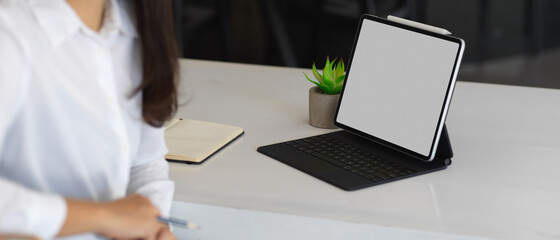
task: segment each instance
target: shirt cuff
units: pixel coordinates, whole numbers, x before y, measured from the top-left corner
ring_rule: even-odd
[[[135,193],[140,194],[150,199],[153,205],[157,207],[160,211],[162,216],[169,216],[173,199],[174,186],[174,182],[169,180],[160,180],[158,181],[151,182],[137,189]]]
[[[133,167],[131,170],[129,184],[127,190],[127,194],[135,193],[143,195],[149,198],[153,204],[158,208],[163,216],[167,216],[169,213],[173,199],[173,195],[175,186],[173,181],[168,178],[169,166],[165,159],[161,158],[145,164]]]
[[[33,236],[42,239],[53,239],[59,232],[66,218],[67,208],[66,203],[63,197],[56,195],[36,192],[23,188],[19,188],[13,196],[12,211],[8,211],[8,213],[1,218],[2,222],[1,224],[3,229],[9,232],[20,234]]]

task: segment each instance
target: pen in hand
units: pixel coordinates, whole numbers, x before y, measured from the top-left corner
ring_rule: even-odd
[[[180,219],[168,217],[158,216],[158,221],[162,223],[170,224],[174,226],[189,229],[201,229],[199,228],[201,227],[196,224],[195,223]]]

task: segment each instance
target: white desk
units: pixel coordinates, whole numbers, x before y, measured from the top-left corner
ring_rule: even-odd
[[[189,101],[179,109],[178,117],[220,122],[242,126],[245,130],[244,136],[200,166],[171,163],[170,177],[176,182],[175,202],[172,215],[200,222],[203,231],[178,231],[179,237],[187,236],[196,239],[216,239],[226,235],[230,239],[343,239],[349,236],[359,239],[370,239],[374,236],[395,239],[464,239],[473,237],[505,239],[560,239],[560,91],[556,90],[461,82],[457,84],[447,121],[447,125],[454,153],[453,164],[446,170],[352,192],[343,191],[257,152],[257,146],[333,131],[311,127],[308,123],[308,90],[311,86],[302,73],[311,69],[300,69],[192,60],[181,60],[182,85],[181,96]]]

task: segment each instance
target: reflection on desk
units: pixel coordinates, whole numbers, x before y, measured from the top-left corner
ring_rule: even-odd
[[[344,231],[350,231],[361,237],[370,234],[405,234],[406,229],[412,238],[437,239],[441,236],[479,237],[505,239],[560,239],[560,174],[556,174],[560,166],[560,124],[560,90],[458,82],[447,121],[447,125],[455,156],[452,164],[447,170],[352,192],[345,192],[261,154],[256,151],[257,146],[334,131],[315,128],[307,124],[307,92],[311,86],[302,76],[302,72],[311,73],[311,69],[302,69],[194,60],[181,60],[181,98],[190,100],[179,109],[177,117],[192,118],[217,122],[224,121],[245,128],[245,136],[233,145],[227,147],[201,167],[170,163],[170,176],[176,183],[175,201],[172,216],[191,220],[212,229],[210,220],[214,219],[223,236],[239,234],[236,224],[227,229],[223,214],[237,212],[236,216],[249,219],[247,224],[257,223],[262,217],[263,231],[247,227],[243,229],[244,239],[271,239],[267,232],[274,228],[265,224],[268,216],[282,216],[271,221],[279,229],[286,229],[282,237],[297,239],[317,233],[325,239],[339,239],[331,227],[337,224],[345,225]],[[202,216],[208,210],[207,223],[198,222],[190,217]],[[292,220],[314,228],[298,231]]]
[[[255,239],[278,240],[294,239],[317,240],[340,240],[344,239],[359,240],[384,239],[397,240],[423,239],[438,240],[482,240],[487,238],[465,236],[443,233],[405,229],[376,225],[355,223],[326,219],[269,212],[241,209],[183,202],[175,202],[172,211],[176,213],[188,213],[189,217],[202,227],[198,230],[175,228],[174,232],[178,239],[219,239],[238,240]]]

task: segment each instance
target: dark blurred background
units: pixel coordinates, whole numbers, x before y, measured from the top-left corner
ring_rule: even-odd
[[[175,0],[175,14],[177,34],[182,56],[187,58],[309,68],[315,61],[321,69],[328,54],[331,58],[342,57],[346,62],[351,50],[360,14],[367,13],[383,17],[393,15],[448,29],[456,36],[465,39],[466,49],[458,80],[553,88],[560,88],[560,0],[377,0]]]

